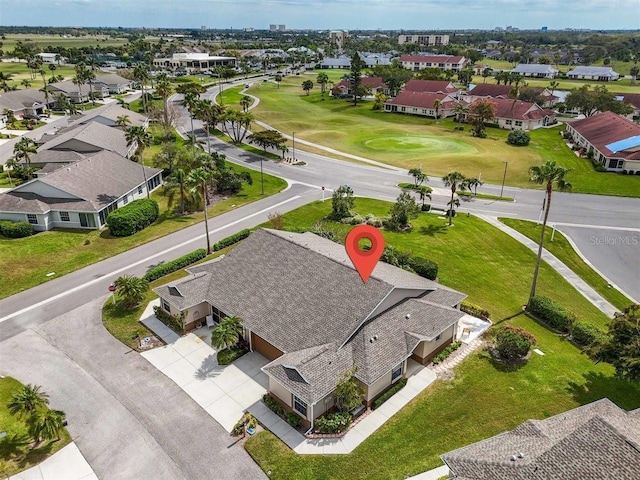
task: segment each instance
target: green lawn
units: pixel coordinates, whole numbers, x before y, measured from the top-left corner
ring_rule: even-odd
[[[540,164],[548,160],[556,160],[559,164],[572,169],[569,179],[575,192],[640,197],[640,177],[595,172],[589,160],[579,158],[567,148],[559,134],[561,127],[531,131],[531,144],[527,147],[515,147],[505,143],[509,131],[493,128],[487,129],[488,139],[472,138],[468,125],[464,125],[465,132],[454,131],[455,124],[452,119],[436,120],[407,115],[386,113],[372,110],[372,102],[364,102],[355,107],[343,100],[326,98],[323,102],[318,88],[307,97],[300,86],[302,77],[285,77],[279,89],[273,82],[258,83],[249,90],[262,101],[252,112],[256,117],[284,133],[295,131],[299,138],[334,148],[340,151],[384,162],[408,169],[421,166],[427,174],[438,177],[456,169],[467,176],[478,176],[481,172],[484,182],[497,184],[501,183],[505,162],[509,162],[506,183],[513,186],[532,188],[537,187],[529,182],[528,170],[531,165]]]
[[[241,85],[223,90],[222,93],[217,95],[216,100],[221,104],[238,110],[242,110],[240,103],[240,101],[245,94],[240,92],[244,89],[244,85]],[[252,101],[253,104],[253,98]]]
[[[25,421],[10,414],[7,405],[10,401],[13,394],[21,388],[22,384],[18,381],[10,377],[1,377],[0,382],[0,431],[8,433],[6,437],[0,440],[0,477],[5,478],[32,467],[36,465],[68,444],[72,440],[69,434],[64,428],[60,441],[44,442],[37,448],[31,450],[30,439],[28,433],[28,428]]]
[[[547,228],[545,235],[545,249],[554,255],[564,263],[602,296],[618,309],[622,310],[632,302],[624,295],[614,288],[609,287],[607,282],[596,272],[580,258],[563,234],[556,230],[553,241],[550,240],[553,232],[553,228]],[[537,243],[540,238],[541,226],[535,222],[506,218],[500,218],[499,220],[510,227],[518,231]]]
[[[23,89],[25,88],[20,82],[25,79],[31,82],[30,88],[39,89],[43,87],[42,77],[38,74],[34,80],[31,76],[28,69],[26,63],[18,62],[2,62],[0,65],[0,72],[7,74],[13,74],[10,81],[6,82],[9,86],[15,86],[19,89]],[[63,65],[56,65],[55,75],[62,75],[68,79],[74,76],[75,72],[73,66]],[[46,72],[45,77],[47,81],[51,78],[52,74],[47,65],[44,65],[43,68]]]
[[[441,465],[440,454],[513,428],[528,418],[544,418],[606,396],[626,409],[638,408],[640,404],[640,384],[616,380],[612,366],[605,364],[595,364],[562,337],[557,336],[521,314],[521,307],[528,295],[535,255],[513,239],[475,217],[455,217],[453,227],[445,227],[446,220],[430,214],[422,214],[413,223],[412,233],[384,233],[386,243],[439,262],[441,283],[469,294],[469,301],[488,309],[495,323],[508,322],[525,328],[537,337],[537,347],[545,352],[545,356],[534,355],[519,368],[506,368],[496,363],[484,352],[473,354],[457,368],[455,380],[446,382],[438,380],[349,455],[297,455],[269,432],[262,432],[248,440],[245,448],[272,479],[401,479]],[[538,290],[602,328],[608,320],[547,265],[542,264]],[[287,228],[308,228],[330,211],[330,202],[315,202],[283,216]],[[358,213],[386,214],[390,203],[358,198],[355,205]],[[346,233],[352,226],[331,225]]]
[[[130,237],[116,238],[109,235],[108,230],[94,231],[67,230],[59,229],[20,239],[10,239],[0,236],[0,283],[4,286],[0,291],[0,298],[6,297],[125,251],[202,221],[203,217],[202,213],[180,216],[173,213],[174,209],[162,188],[152,194],[152,198],[156,199],[160,206],[161,217],[152,225]],[[233,164],[235,171],[247,171],[251,173],[253,185],[245,185],[240,193],[217,203],[209,209],[209,216],[213,217],[261,198],[260,173]],[[265,197],[281,191],[287,185],[284,180],[264,174]],[[54,276],[46,277],[48,272],[55,272]],[[29,258],[29,262],[25,262],[24,258]]]

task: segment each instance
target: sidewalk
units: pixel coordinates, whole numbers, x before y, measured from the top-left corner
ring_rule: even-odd
[[[98,478],[74,442],[72,442],[38,465],[8,478],[8,480],[98,480]]]
[[[543,248],[542,258],[588,300],[601,311],[611,319],[618,310],[585,282],[567,266],[556,257]],[[524,245],[532,251],[537,254],[538,244],[522,234],[502,223],[497,218],[484,215],[476,215],[480,218],[504,232]]]

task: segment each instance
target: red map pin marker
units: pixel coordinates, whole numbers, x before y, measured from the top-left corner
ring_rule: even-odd
[[[378,229],[369,225],[360,225],[351,230],[346,238],[345,246],[347,253],[363,281],[366,283],[379,260],[384,250],[385,243],[384,238]],[[369,250],[362,250],[359,246],[359,241],[364,238],[369,239],[372,245]]]

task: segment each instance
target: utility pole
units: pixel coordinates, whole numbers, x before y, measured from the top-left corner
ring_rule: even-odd
[[[292,141],[293,159],[293,163],[297,162],[296,161],[295,156],[295,132],[292,132]]]
[[[506,178],[507,168],[508,162],[506,161],[503,162],[505,165],[503,177],[501,189],[500,198],[502,198],[503,194],[504,187]]]

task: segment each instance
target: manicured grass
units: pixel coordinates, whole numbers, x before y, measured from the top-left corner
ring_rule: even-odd
[[[97,47],[120,46],[125,45],[129,41],[125,38],[113,38],[103,35],[90,35],[78,37],[72,37],[66,38],[60,35],[18,34],[5,34],[5,39],[2,40],[3,44],[3,49],[6,53],[11,54],[16,46],[17,41],[35,44],[45,51],[47,51],[47,47],[63,47],[67,48],[78,47]]]
[[[197,213],[181,216],[174,214],[177,197],[172,204],[162,187],[151,195],[159,203],[161,215],[159,219],[152,225],[130,237],[115,238],[110,235],[107,229],[99,231],[88,231],[59,229],[20,239],[10,239],[0,236],[0,283],[4,286],[0,291],[0,299],[35,286],[88,265],[105,259],[199,222],[203,221],[203,213]],[[252,171],[241,166],[233,165],[234,170],[250,172],[254,185],[245,185],[240,193],[216,203],[208,210],[210,218],[262,198],[259,172]],[[283,190],[287,184],[284,180],[264,174],[265,197]],[[46,277],[48,272],[55,272],[54,276]],[[25,262],[24,258],[29,258],[29,262]]]
[[[238,110],[242,110],[240,103],[240,101],[245,94],[240,92],[244,89],[244,85],[234,87],[223,90],[221,94],[218,94],[216,98],[218,103],[231,108]],[[253,98],[252,101],[253,104]]]
[[[556,231],[551,242],[553,229],[548,227],[545,233],[545,249],[557,257],[614,306],[621,310],[628,306],[632,302],[624,295],[614,288],[609,287],[607,282],[596,272],[582,260],[561,232]],[[535,222],[506,218],[499,218],[503,223],[523,234],[537,243],[540,238],[541,226]]]
[[[37,74],[35,79],[31,77],[26,63],[20,62],[2,62],[0,65],[0,72],[7,74],[14,74],[7,83],[9,86],[15,86],[19,89],[23,89],[25,88],[20,82],[24,79],[29,80],[31,84],[30,88],[39,89],[44,86],[41,75]],[[56,65],[56,70],[53,72],[55,76],[61,75],[68,79],[74,76],[75,72],[73,66],[67,65]],[[43,69],[45,70],[45,77],[48,82],[52,75],[52,74],[47,65],[43,65]]]
[[[437,381],[397,414],[349,455],[297,455],[269,432],[262,432],[247,440],[245,448],[272,479],[402,479],[441,465],[440,454],[513,428],[528,418],[542,419],[606,396],[624,408],[631,409],[640,407],[640,384],[617,380],[611,365],[595,364],[564,338],[558,336],[521,314],[521,305],[526,300],[535,256],[519,243],[474,217],[456,217],[454,227],[445,227],[445,219],[422,213],[413,223],[412,233],[383,233],[387,244],[433,259],[440,264],[440,282],[469,294],[469,300],[491,310],[493,322],[506,322],[523,327],[537,338],[537,346],[545,356],[534,355],[518,368],[507,368],[494,362],[487,353],[481,352],[472,355],[456,369],[456,375],[453,381]],[[583,312],[594,323],[602,326],[606,319],[544,263],[540,279],[540,292],[553,298],[569,308]],[[307,228],[330,210],[330,202],[317,202],[284,215],[286,228]],[[358,213],[386,214],[388,203],[358,198],[355,205]],[[331,225],[346,233],[352,227]]]
[[[282,160],[281,156],[270,152],[266,152],[259,148],[247,143],[242,143],[235,146],[246,151],[266,158],[271,160],[278,161]],[[225,133],[216,129],[212,134],[216,137],[226,142],[232,143],[232,139]]]
[[[559,134],[563,127],[543,128],[531,132],[531,144],[527,147],[514,147],[506,143],[508,131],[495,128],[487,129],[488,139],[471,137],[469,125],[463,125],[465,130],[461,132],[453,129],[457,124],[450,118],[437,121],[416,116],[386,113],[372,110],[372,101],[364,101],[356,107],[343,100],[328,98],[323,101],[319,91],[314,90],[309,97],[300,88],[300,76],[284,78],[279,89],[273,82],[259,83],[251,88],[251,93],[259,97],[262,102],[252,111],[256,118],[285,133],[295,131],[297,137],[348,153],[384,162],[408,169],[421,166],[428,175],[439,177],[455,169],[468,176],[478,176],[481,172],[484,182],[497,184],[501,183],[504,170],[504,162],[508,162],[506,184],[526,188],[538,188],[529,182],[528,168],[553,159],[561,165],[572,169],[569,178],[575,192],[640,197],[640,177],[634,177],[596,172],[588,159],[580,159],[567,147]]]
[[[72,440],[65,428],[61,433],[61,441],[44,442],[36,448],[32,449],[30,444],[31,440],[28,434],[28,428],[25,419],[20,419],[10,414],[7,404],[11,401],[11,396],[23,386],[20,382],[10,377],[2,377],[0,381],[0,431],[5,432],[7,437],[0,439],[0,477],[5,478],[32,467],[38,464],[68,444]]]
[[[12,188],[16,186],[19,181],[14,178],[9,176],[8,172],[5,171],[0,173],[0,188]]]
[[[480,193],[476,194],[472,192],[465,191],[456,193],[461,197],[464,197],[469,199],[473,199],[475,198],[480,199],[484,199],[501,201],[505,201],[512,202],[514,199],[510,197],[501,196],[497,195],[493,195]]]
[[[579,88],[584,85],[588,85],[592,91],[598,85],[604,85],[609,92],[624,93],[638,93],[639,82],[632,83],[630,79],[624,79],[612,82],[601,82],[585,80],[574,80],[555,78],[559,85],[556,90],[570,91],[575,88]],[[552,79],[541,79],[525,78],[526,86],[548,88]],[[483,83],[483,76],[474,76],[472,82],[478,84]],[[495,79],[487,78],[487,83],[496,84]]]

